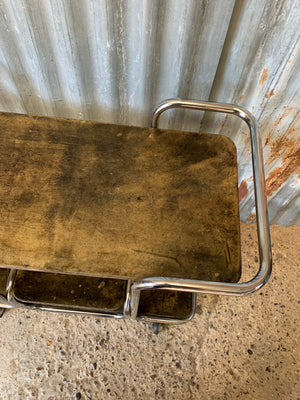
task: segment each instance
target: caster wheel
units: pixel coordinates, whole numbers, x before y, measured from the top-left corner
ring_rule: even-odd
[[[157,323],[153,323],[152,326],[152,330],[154,334],[157,334],[161,332],[164,328],[164,324],[159,323],[155,322]]]

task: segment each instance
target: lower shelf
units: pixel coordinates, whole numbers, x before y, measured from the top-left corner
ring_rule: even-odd
[[[14,296],[17,301],[25,304],[65,308],[72,307],[72,308],[97,310],[103,312],[118,313],[123,312],[123,305],[126,292],[126,281],[122,280],[104,279],[84,276],[64,274],[44,273],[28,271],[18,271],[16,277],[14,287]]]
[[[29,307],[36,307],[60,309],[66,309],[71,311],[94,312],[106,313],[112,315],[119,315],[123,313],[126,296],[127,281],[123,280],[91,277],[66,274],[61,274],[27,271],[18,271],[14,283],[14,298],[17,302]],[[146,290],[141,293],[138,316],[149,318],[167,318],[179,320],[185,320],[190,316],[193,311],[193,294],[166,290]]]

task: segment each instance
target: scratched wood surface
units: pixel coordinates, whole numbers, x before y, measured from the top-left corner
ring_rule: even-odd
[[[91,122],[14,114],[0,113],[0,264],[29,270],[59,272],[118,278],[133,278],[149,276],[165,276],[226,281],[237,281],[240,274],[240,252],[236,157],[234,144],[223,136],[104,124]]]

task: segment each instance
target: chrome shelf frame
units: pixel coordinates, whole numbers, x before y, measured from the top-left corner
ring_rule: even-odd
[[[34,304],[24,304],[16,299],[14,295],[14,284],[17,269],[11,268],[7,281],[6,296],[0,295],[0,318],[5,310],[17,307],[38,309],[49,311],[72,313],[114,318],[131,318],[153,323],[183,323],[189,321],[194,316],[196,308],[196,297],[197,293],[240,296],[252,293],[260,289],[269,279],[272,268],[272,259],[270,233],[267,210],[267,204],[265,192],[265,181],[262,148],[257,121],[251,113],[242,107],[232,104],[180,99],[168,99],[159,104],[153,111],[151,127],[155,129],[158,128],[158,121],[161,114],[167,110],[175,108],[183,108],[229,114],[237,116],[243,120],[248,126],[251,140],[252,162],[254,185],[257,230],[260,266],[257,275],[247,282],[230,283],[162,277],[146,277],[137,281],[131,280],[127,282],[126,296],[123,308],[123,312],[114,314],[90,309],[85,309],[78,307],[51,306]],[[141,291],[149,289],[159,289],[180,291],[193,293],[190,315],[185,319],[158,317],[151,317],[138,314],[140,295]]]
[[[132,318],[138,318],[138,310],[140,294],[142,290],[153,289],[160,289],[209,294],[242,296],[252,293],[260,289],[268,280],[271,274],[272,266],[272,259],[270,233],[267,209],[267,204],[265,190],[265,180],[262,147],[257,120],[251,113],[242,107],[232,104],[193,100],[181,99],[169,99],[162,102],[154,109],[151,124],[152,129],[158,128],[158,121],[161,114],[170,109],[177,108],[181,108],[229,114],[237,116],[243,120],[248,126],[251,140],[252,162],[255,198],[257,231],[258,237],[260,268],[255,277],[247,282],[231,283],[160,277],[148,277],[134,282],[131,288],[131,314]]]

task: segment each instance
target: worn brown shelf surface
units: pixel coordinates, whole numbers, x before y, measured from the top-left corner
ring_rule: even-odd
[[[126,291],[127,282],[125,280],[101,278],[73,275],[46,273],[41,273],[29,271],[18,271],[14,286],[14,295],[16,299],[24,303],[29,304],[48,305],[56,307],[58,306],[70,308],[96,310],[106,312],[122,313]]]
[[[164,276],[225,281],[237,281],[240,275],[240,249],[237,189],[237,171],[235,147],[229,139],[221,136],[115,125],[53,118],[0,113],[0,262],[1,266],[10,265],[23,269],[50,272],[59,272],[117,278],[133,278],[149,276]]]

